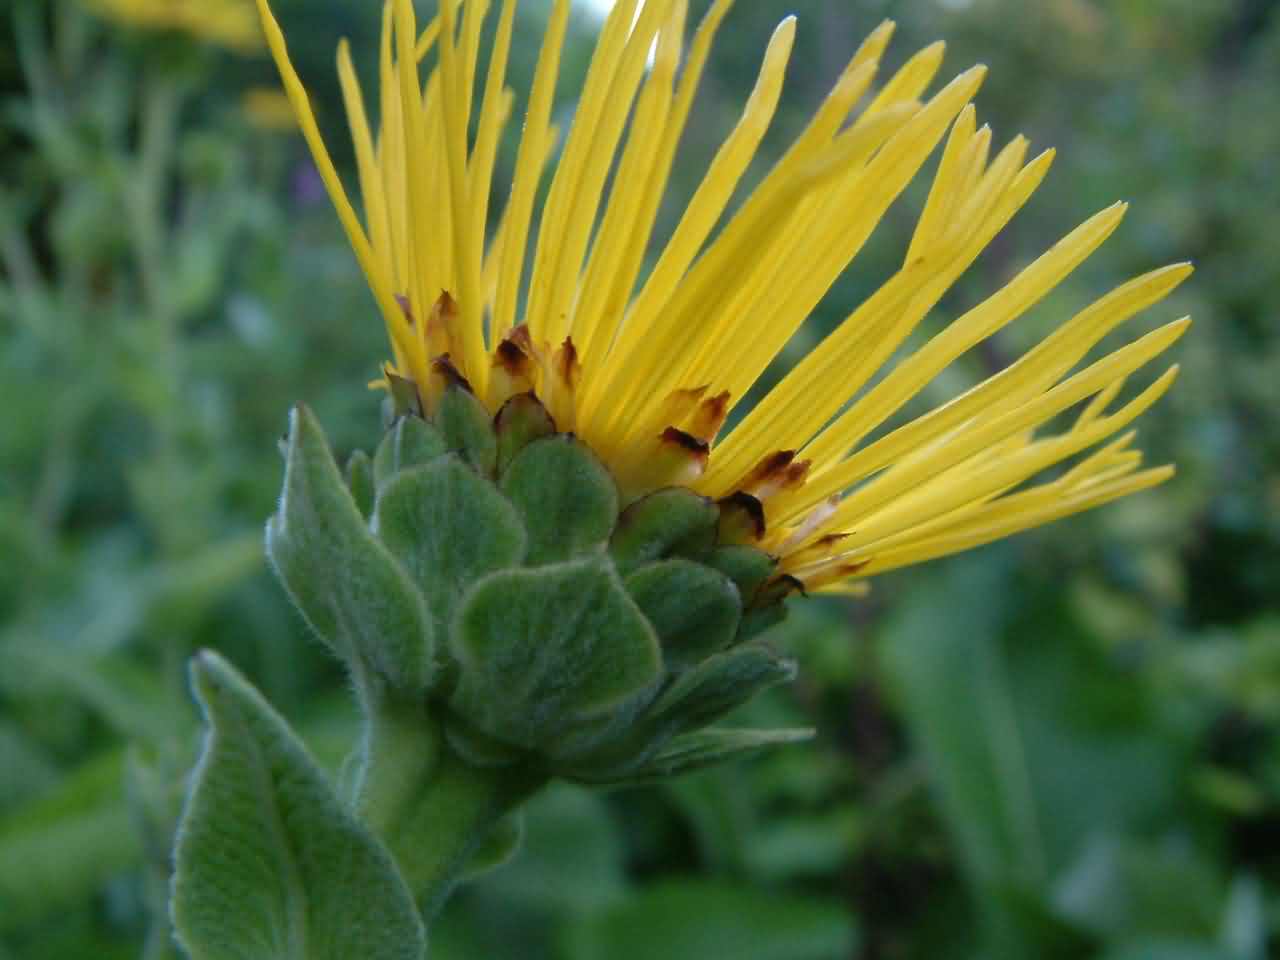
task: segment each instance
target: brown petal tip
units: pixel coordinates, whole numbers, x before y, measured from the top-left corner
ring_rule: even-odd
[[[674,427],[669,427],[664,430],[661,439],[665,446],[682,449],[692,456],[701,460],[704,464],[709,455],[710,449],[709,445],[691,434]]]
[[[513,327],[506,339],[512,342],[518,347],[527,355],[532,355],[533,351],[533,344],[531,335],[526,324],[522,323]]]
[[[789,574],[782,574],[767,582],[758,590],[751,603],[753,607],[765,607],[781,602],[794,593],[799,593],[803,596],[809,596],[806,587],[803,581]]]
[[[779,450],[765,457],[747,474],[741,480],[738,485],[741,489],[753,491],[776,482],[782,476],[792,464],[797,454],[797,450]]]
[[[443,354],[432,361],[432,371],[443,379],[447,388],[461,388],[474,395],[474,391],[469,381],[464,377],[453,363],[448,354]]]
[[[759,499],[744,491],[738,491],[718,501],[720,512],[720,518],[717,530],[717,538],[721,544],[736,544],[754,542],[762,539],[766,531],[766,520],[763,505]]]
[[[529,367],[529,356],[512,338],[506,338],[499,343],[494,353],[492,362],[494,366],[501,366],[513,377],[526,375]]]
[[[728,391],[723,391],[713,396],[703,399],[699,404],[691,422],[691,432],[707,442],[713,440],[723,426],[729,412],[731,395]]]
[[[555,353],[554,358],[556,372],[564,384],[570,387],[575,387],[581,378],[581,365],[577,349],[571,337],[566,337],[559,348]]]

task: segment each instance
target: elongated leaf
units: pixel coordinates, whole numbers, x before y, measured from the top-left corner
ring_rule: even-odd
[[[214,654],[204,652],[192,666],[193,685],[210,728],[179,833],[172,896],[174,919],[180,941],[195,960],[351,960],[420,960],[425,951],[425,933],[411,897],[388,852],[347,811],[320,770],[282,718],[230,665]]]
[[[1019,882],[1034,890],[1046,881],[1042,834],[1028,777],[1024,733],[1014,709],[1006,659],[996,638],[1007,615],[1006,593],[993,583],[994,575],[980,570],[976,575],[962,569],[953,579],[940,581],[944,588],[904,607],[906,611],[891,625],[881,645],[887,674],[900,695],[908,729],[923,755],[974,890],[994,957],[1029,956],[1034,942],[1021,927],[1009,893]]]

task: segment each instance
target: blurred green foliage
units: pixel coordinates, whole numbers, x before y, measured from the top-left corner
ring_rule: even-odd
[[[662,787],[602,795],[558,786],[533,803],[522,855],[457,898],[435,936],[433,958],[733,957],[751,960],[1086,957],[1108,960],[1263,960],[1280,946],[1280,340],[1279,205],[1280,6],[1269,0],[936,0],[903,6],[885,0],[740,2],[719,41],[665,208],[674,218],[743,101],[773,22],[790,10],[801,20],[785,103],[757,166],[763,171],[821,98],[861,36],[889,13],[901,20],[890,63],[942,35],[952,71],[981,59],[993,68],[978,109],[1001,143],[1017,131],[1061,150],[1045,188],[945,302],[935,325],[974,302],[1093,211],[1118,198],[1135,202],[1127,225],[1059,293],[928,391],[932,402],[1001,365],[1089,298],[1143,269],[1190,256],[1199,271],[1153,318],[1193,313],[1197,324],[1178,350],[1184,379],[1145,421],[1143,446],[1180,467],[1178,479],[1156,491],[965,556],[884,577],[867,601],[799,603],[781,634],[804,664],[798,684],[747,708],[756,723],[818,726],[817,742]],[[139,35],[87,17],[69,0],[10,0],[0,31],[0,556],[0,958],[173,957],[164,905],[171,833],[199,733],[183,670],[191,651],[209,645],[235,659],[337,771],[352,721],[343,681],[262,567],[259,535],[281,478],[276,441],[292,401],[313,404],[340,449],[370,445],[379,405],[362,387],[382,357],[382,334],[362,281],[297,138],[253,127],[239,107],[245,89],[273,79],[270,64],[203,48],[186,37]],[[377,24],[369,5],[283,0],[277,7],[326,127],[342,141],[332,50],[345,33],[368,68]],[[900,257],[919,191],[892,209],[879,237],[840,282],[779,370],[843,317]],[[584,71],[594,22],[585,10],[575,23],[561,93]],[[516,44],[515,84],[525,90],[537,45]],[[533,39],[548,3],[526,0],[519,31]]]

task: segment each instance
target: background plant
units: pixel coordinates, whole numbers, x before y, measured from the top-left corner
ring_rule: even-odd
[[[881,580],[868,600],[800,606],[785,630],[804,667],[798,686],[752,707],[744,723],[819,726],[818,743],[664,787],[599,796],[557,787],[530,808],[526,849],[514,863],[460,894],[436,933],[433,957],[944,957],[1264,958],[1277,939],[1280,713],[1280,454],[1277,241],[1271,221],[1280,190],[1267,167],[1280,142],[1272,101],[1280,71],[1280,13],[1254,0],[1216,3],[977,0],[899,8],[901,51],[945,35],[952,66],[983,59],[993,67],[982,110],[998,131],[1061,147],[1056,169],[1028,212],[973,270],[956,303],[970,302],[1091,211],[1120,196],[1140,208],[1100,258],[1001,342],[1009,353],[1090,294],[1151,264],[1191,256],[1200,270],[1168,309],[1199,321],[1179,350],[1186,380],[1147,420],[1152,461],[1176,460],[1181,477],[1156,492],[964,557]],[[0,69],[5,101],[0,146],[0,400],[7,415],[0,437],[0,957],[172,956],[162,903],[171,830],[198,729],[181,668],[196,647],[215,647],[236,662],[334,765],[351,718],[340,673],[310,639],[260,564],[260,530],[278,489],[283,412],[297,399],[313,405],[341,451],[377,428],[377,403],[362,388],[383,350],[366,292],[296,141],[252,127],[240,109],[243,91],[273,77],[265,62],[98,22],[70,3],[20,0],[6,10]],[[784,144],[886,4],[798,2],[800,51],[772,143]],[[686,153],[691,178],[734,115],[778,8],[741,2],[717,49]],[[370,24],[351,7],[295,0],[277,12],[307,23],[301,71],[336,129],[342,121],[329,58],[340,33],[368,49]],[[882,237],[829,303],[832,323],[901,255],[903,235]],[[571,61],[581,68],[594,23],[584,8]],[[824,332],[819,321],[792,345],[796,356]],[[977,359],[992,370],[1006,362],[998,348]],[[530,1],[521,14],[536,22],[545,5]]]

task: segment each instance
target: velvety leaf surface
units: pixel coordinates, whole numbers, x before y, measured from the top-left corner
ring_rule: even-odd
[[[608,560],[599,557],[541,568],[499,571],[482,581],[466,596],[455,620],[451,643],[462,673],[454,700],[455,708],[482,730],[505,741],[532,748],[549,746],[556,736],[579,723],[601,715],[656,681],[663,665],[654,633],[620,584]]]
[[[661,642],[665,665],[672,671],[684,669],[728,646],[737,632],[741,607],[737,587],[720,572],[690,561],[676,558],[645,566],[626,577],[625,584],[628,592],[654,628]]]
[[[375,496],[375,481],[372,459],[362,450],[357,450],[348,459],[345,472],[348,488],[356,504],[363,516],[368,516],[372,509]]]
[[[605,468],[587,448],[570,435],[556,434],[531,443],[514,460],[500,481],[502,489],[516,507],[529,533],[528,563],[532,565],[557,562],[597,549],[607,541],[618,514],[618,495],[613,479]]]
[[[415,906],[388,853],[348,812],[323,774],[285,722],[249,683],[217,655],[205,652],[192,667],[193,685],[210,728],[181,825],[173,884],[173,914],[179,938],[194,960],[352,960],[419,960],[424,955],[425,935]]]
[[[339,472],[321,428],[309,411],[300,407],[293,410],[283,491],[278,509],[267,525],[266,544],[267,554],[295,604],[322,639],[348,664],[375,665],[395,682],[414,688],[425,684],[430,670],[433,632],[420,594],[389,550],[372,535]]]
[[[401,472],[381,490],[372,525],[381,539],[400,561],[424,594],[429,614],[437,628],[446,631],[463,590],[485,574],[517,564],[525,553],[526,535],[514,508],[492,485],[452,454],[426,466]]]
[[[457,385],[449,385],[442,394],[435,417],[448,451],[459,453],[466,462],[485,475],[493,475],[497,461],[497,443],[489,413],[470,390]]]
[[[620,515],[608,547],[620,573],[625,574],[641,565],[664,558],[677,549],[703,541],[710,542],[714,537],[719,512],[713,502],[685,488],[670,488],[656,491],[627,506]]]
[[[495,416],[494,425],[498,445],[497,460],[497,471],[500,476],[520,452],[533,441],[555,433],[555,424],[543,405],[532,393],[522,393],[511,397],[501,408]]]
[[[652,708],[653,722],[669,725],[674,729],[689,730],[708,724],[767,688],[789,680],[795,675],[795,664],[764,644],[756,643],[741,646],[709,658],[679,677]]]
[[[377,449],[373,463],[373,476],[379,488],[398,472],[407,468],[428,463],[447,451],[447,446],[444,437],[437,428],[416,415],[401,416],[386,434]]]

